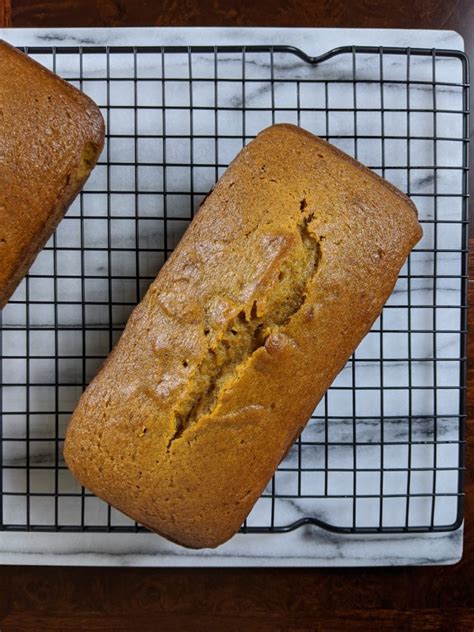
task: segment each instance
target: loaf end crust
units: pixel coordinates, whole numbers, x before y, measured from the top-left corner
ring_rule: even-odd
[[[5,42],[0,41],[0,278],[0,309],[4,306],[53,232],[69,206],[83,185],[94,166],[102,149],[104,140],[104,121],[99,109],[87,96],[27,56]]]

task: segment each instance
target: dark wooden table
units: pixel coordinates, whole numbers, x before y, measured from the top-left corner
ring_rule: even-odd
[[[43,630],[118,630],[243,631],[276,632],[286,630],[297,632],[345,630],[444,630],[452,632],[474,630],[474,479],[472,473],[474,457],[474,432],[472,426],[474,404],[474,323],[470,310],[468,452],[466,481],[465,544],[463,560],[454,567],[375,569],[127,569],[0,567],[0,631]],[[474,0],[303,0],[238,2],[227,0],[0,0],[0,25],[18,27],[125,26],[278,26],[454,29],[464,36],[467,52],[474,58]],[[471,275],[469,297],[470,305],[474,304],[474,279]]]

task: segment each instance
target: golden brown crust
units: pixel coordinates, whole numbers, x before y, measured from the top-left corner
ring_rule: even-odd
[[[0,309],[5,304],[83,185],[96,162],[104,142],[104,122],[98,107],[84,94],[5,42],[0,41],[0,168]]]
[[[290,125],[277,125],[263,131],[233,162],[204,204],[176,249],[129,320],[121,340],[82,397],[68,429],[64,455],[71,470],[85,486],[130,516],[169,538],[188,547],[214,547],[232,536],[255,503],[280,461],[341,368],[379,314],[394,285],[404,259],[422,234],[414,207],[407,198],[376,175],[315,136]]]

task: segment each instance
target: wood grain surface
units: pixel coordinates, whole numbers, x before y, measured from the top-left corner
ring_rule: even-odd
[[[120,569],[17,567],[0,567],[0,631],[43,630],[174,630],[198,632],[205,631],[313,632],[391,630],[473,632],[474,626],[474,434],[472,427],[474,410],[474,312],[470,308],[467,468],[466,476],[465,547],[463,560],[455,566],[432,568],[346,569]],[[304,0],[236,2],[219,0],[10,0],[0,0],[0,26],[36,27],[180,25],[267,26],[425,28],[458,30],[464,37],[467,51],[472,56],[474,49],[474,2],[470,0]],[[469,305],[474,307],[474,276],[470,276]]]
[[[11,27],[11,5],[10,0],[0,0],[0,27]]]

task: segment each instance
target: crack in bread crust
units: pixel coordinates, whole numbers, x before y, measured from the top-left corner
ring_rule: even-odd
[[[303,216],[297,227],[305,255],[301,267],[282,264],[278,276],[278,284],[286,280],[289,289],[278,298],[272,308],[260,315],[260,306],[257,300],[252,301],[250,311],[243,306],[235,318],[231,319],[221,333],[217,343],[209,346],[205,358],[195,367],[194,380],[190,380],[191,387],[172,412],[175,430],[168,442],[168,451],[174,441],[181,438],[186,431],[203,416],[212,414],[218,403],[222,394],[230,385],[243,366],[247,364],[255,352],[265,344],[270,335],[278,333],[304,305],[308,288],[318,270],[322,256],[320,241],[309,230],[309,225],[315,215],[310,213]],[[303,198],[300,207],[301,213],[306,212],[307,206]],[[274,293],[279,289],[277,284],[273,289]],[[183,366],[188,366],[184,360]]]

